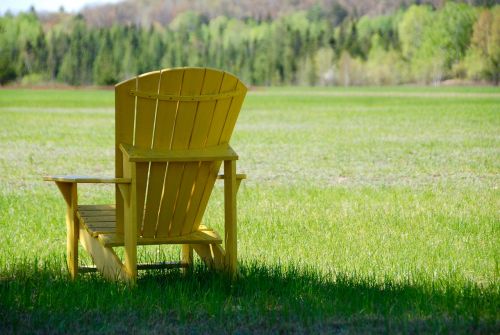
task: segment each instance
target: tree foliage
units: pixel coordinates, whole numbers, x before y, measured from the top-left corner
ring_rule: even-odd
[[[411,82],[436,83],[449,78],[464,77],[474,80],[488,80],[498,83],[500,58],[500,6],[478,7],[463,3],[446,2],[442,7],[435,9],[428,5],[415,5],[380,16],[354,16],[352,9],[337,2],[327,4],[326,0],[303,10],[296,10],[268,19],[230,17],[209,12],[186,10],[172,17],[168,24],[114,24],[110,26],[90,24],[85,16],[60,13],[48,20],[43,20],[33,11],[15,16],[7,14],[0,18],[0,84],[29,77],[47,81],[59,81],[74,85],[109,85],[134,75],[163,67],[192,66],[205,66],[225,69],[235,73],[248,83],[255,85],[312,85],[395,84]]]

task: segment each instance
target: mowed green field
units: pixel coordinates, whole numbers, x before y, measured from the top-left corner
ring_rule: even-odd
[[[177,271],[154,271],[142,273],[135,287],[107,282],[97,274],[83,275],[74,283],[68,279],[65,264],[64,203],[55,185],[41,181],[44,174],[75,174],[111,176],[114,170],[114,91],[70,90],[0,90],[0,333],[368,333],[500,333],[500,88],[427,88],[397,87],[393,88],[259,88],[248,93],[231,143],[240,156],[237,169],[249,175],[238,195],[238,233],[241,278],[232,284],[222,275],[206,271],[199,261],[193,272],[184,277]],[[113,203],[113,188],[106,186],[84,186],[80,188],[80,203]],[[204,223],[222,231],[223,223],[222,184],[215,189]],[[140,249],[141,261],[178,260],[180,248],[164,246]],[[88,264],[91,260],[81,251],[81,261]]]

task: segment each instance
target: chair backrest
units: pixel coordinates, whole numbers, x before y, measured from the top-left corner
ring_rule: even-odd
[[[147,73],[118,84],[115,88],[115,143],[116,147],[115,170],[116,177],[123,177],[123,157],[119,147],[120,143],[129,144],[142,149],[178,149],[203,148],[228,143],[233,130],[247,90],[246,86],[232,74],[214,69],[202,68],[176,68]],[[200,224],[222,162],[203,162],[137,163],[137,197],[138,235],[145,237],[162,237],[183,235],[197,230]],[[117,207],[117,232],[123,230],[123,200],[117,191],[116,203]]]

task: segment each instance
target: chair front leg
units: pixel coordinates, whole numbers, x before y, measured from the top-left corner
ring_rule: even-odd
[[[237,225],[236,202],[237,185],[236,178],[236,160],[228,160],[224,162],[224,196],[225,218],[225,261],[224,261],[226,270],[230,275],[231,277],[235,277],[237,270]]]
[[[67,263],[71,278],[74,279],[78,276],[78,251],[79,229],[79,224],[77,216],[77,183],[60,182],[56,182],[57,185],[65,200],[67,206],[66,211],[67,242]]]
[[[133,178],[131,185],[125,185],[121,187],[121,192],[124,199],[124,250],[125,248],[124,257],[124,264],[127,272],[128,280],[131,284],[135,283],[137,276],[137,223],[138,219],[137,206],[137,187],[136,164],[125,162],[124,167],[125,176]]]

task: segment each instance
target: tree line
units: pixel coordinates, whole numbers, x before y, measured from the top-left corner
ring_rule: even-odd
[[[448,2],[438,10],[428,5],[414,5],[387,15],[354,17],[340,8],[327,11],[320,6],[313,6],[307,10],[296,11],[268,20],[240,19],[221,16],[211,19],[204,15],[193,11],[179,13],[169,24],[154,23],[149,26],[115,24],[109,27],[90,26],[83,16],[61,13],[59,18],[49,24],[42,22],[34,10],[16,15],[6,14],[0,18],[0,83],[42,84],[49,82],[60,82],[72,85],[110,85],[137,74],[165,67],[192,66],[206,66],[224,69],[234,73],[250,85],[369,85],[413,83],[437,83],[449,79],[465,79],[498,83],[500,74],[500,6],[478,7],[463,3]]]

